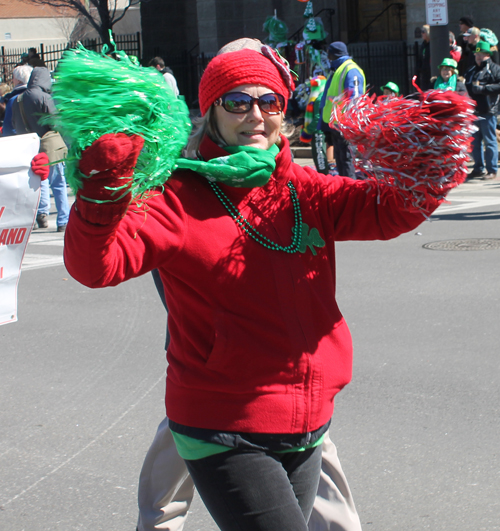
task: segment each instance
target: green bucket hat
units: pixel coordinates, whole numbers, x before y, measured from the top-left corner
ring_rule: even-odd
[[[474,53],[486,53],[490,54],[491,52],[491,47],[489,43],[483,41],[479,41],[476,45],[476,47],[474,51]]]
[[[441,64],[438,65],[438,69],[440,69],[443,67],[449,67],[454,69],[454,74],[458,74],[457,66],[458,66],[456,61],[454,59],[450,58],[444,58],[441,63]]]
[[[388,83],[381,87],[380,87],[382,91],[386,88],[391,91],[399,95],[399,89],[398,85],[393,82],[388,82]]]

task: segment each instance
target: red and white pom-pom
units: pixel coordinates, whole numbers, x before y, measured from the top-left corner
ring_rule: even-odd
[[[431,90],[420,94],[419,99],[396,98],[375,100],[375,96],[364,95],[354,100],[345,100],[333,109],[330,126],[338,128],[344,136],[356,149],[356,166],[368,179],[389,184],[412,196],[412,203],[417,208],[424,203],[428,195],[440,199],[444,198],[447,192],[466,180],[468,154],[471,150],[472,134],[476,131],[473,101],[452,91]]]

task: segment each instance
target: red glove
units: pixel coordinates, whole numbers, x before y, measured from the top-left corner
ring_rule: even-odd
[[[35,155],[31,162],[31,168],[34,173],[40,177],[42,181],[46,180],[48,178],[50,171],[49,161],[48,157],[46,153],[39,153]]]
[[[136,135],[128,136],[123,133],[104,135],[83,151],[79,166],[80,171],[89,178],[82,179],[82,189],[77,192],[77,209],[87,221],[97,224],[109,224],[121,219],[125,213],[132,198],[130,190],[132,186],[134,168],[144,143],[144,139]]]

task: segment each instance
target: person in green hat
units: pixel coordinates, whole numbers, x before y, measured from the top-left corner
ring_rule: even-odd
[[[465,83],[468,94],[476,103],[475,113],[480,119],[474,124],[479,128],[473,137],[473,146],[472,157],[474,161],[474,167],[468,178],[479,177],[486,181],[497,177],[498,167],[498,145],[496,136],[497,116],[500,106],[500,66],[491,61],[491,51],[489,42],[478,41],[474,50],[476,64],[467,70],[465,77]]]
[[[463,82],[458,77],[458,66],[455,60],[447,57],[443,59],[441,63],[438,67],[440,74],[436,79],[434,83],[434,89],[445,90],[451,90],[463,95],[467,95],[467,91]]]
[[[398,97],[399,95],[399,88],[397,84],[391,81],[387,83],[384,86],[380,87],[383,92],[383,96],[390,98]]]

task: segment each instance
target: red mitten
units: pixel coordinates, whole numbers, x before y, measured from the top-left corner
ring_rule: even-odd
[[[46,153],[39,153],[34,156],[31,162],[31,168],[34,173],[40,177],[42,181],[46,180],[48,178],[50,171],[49,161],[48,157]]]
[[[137,135],[129,136],[123,133],[104,135],[83,151],[79,166],[81,172],[89,178],[82,179],[82,189],[77,192],[77,209],[87,221],[97,224],[108,224],[121,219],[125,213],[131,200],[131,191],[134,169],[144,143],[143,139]]]

